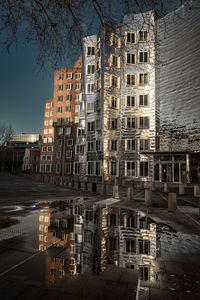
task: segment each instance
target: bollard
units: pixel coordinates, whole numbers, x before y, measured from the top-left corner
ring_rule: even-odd
[[[119,199],[119,186],[118,185],[114,185],[113,188],[113,197],[117,199]]]
[[[164,192],[167,193],[168,191],[168,183],[165,182],[164,185]]]
[[[133,188],[132,187],[128,187],[127,194],[128,201],[134,200],[133,199]]]
[[[200,186],[198,185],[194,185],[194,196],[197,197],[198,197],[199,194],[200,196]]]
[[[184,195],[185,194],[184,185],[185,184],[180,183],[179,186],[179,195]]]
[[[92,192],[95,193],[96,193],[97,189],[97,184],[98,183],[94,182],[92,184]]]
[[[153,205],[152,204],[152,190],[150,189],[145,189],[145,204],[149,206]]]
[[[176,193],[169,193],[168,196],[168,211],[171,212],[175,211],[177,206],[176,203],[177,205],[176,197]]]
[[[152,182],[151,183],[151,190],[154,191],[156,190],[156,186],[154,181]]]
[[[102,194],[106,195],[107,191],[106,193],[106,184],[104,182],[102,185]]]

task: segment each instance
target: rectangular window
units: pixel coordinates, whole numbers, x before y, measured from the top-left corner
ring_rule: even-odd
[[[66,163],[65,166],[65,173],[67,174],[71,174],[71,163]]]
[[[45,120],[44,123],[45,126],[48,126],[49,123],[48,120]]]
[[[125,164],[126,164],[125,167],[126,172],[125,176],[136,176],[136,163],[133,161],[126,161]]]
[[[87,130],[88,132],[92,132],[95,131],[95,122],[88,122],[87,126]]]
[[[74,108],[74,112],[79,112],[80,110],[80,106],[79,105],[75,105]]]
[[[133,53],[127,53],[126,56],[126,64],[129,64],[134,65],[136,62],[135,58],[135,54]]]
[[[59,74],[58,75],[58,80],[63,80],[64,76],[64,75],[65,74],[61,73]]]
[[[126,127],[132,129],[132,128],[136,128],[136,118],[134,117],[130,117],[126,118]]]
[[[66,158],[72,158],[72,151],[71,150],[67,150],[66,153]]]
[[[98,175],[96,176],[101,175],[101,162],[100,161],[96,161],[95,166],[95,174]]]
[[[88,102],[87,105],[87,113],[93,113],[95,110],[95,103],[93,102]]]
[[[110,164],[110,175],[112,176],[116,176],[117,174],[117,170],[118,172],[117,167],[117,162],[115,161],[111,161]]]
[[[147,95],[139,95],[139,106],[148,106],[148,102],[150,102],[148,100],[149,96]]]
[[[59,135],[63,134],[63,128],[61,127],[59,128],[57,128],[57,134]]]
[[[72,79],[73,78],[73,74],[71,73],[67,73],[66,75],[66,79]]]
[[[142,52],[139,52],[138,59],[139,59],[139,63],[147,63],[148,61],[148,52],[144,51],[140,51]]]
[[[149,139],[140,139],[139,145],[139,149],[143,151],[145,150],[149,150],[150,147],[150,143]]]
[[[65,120],[66,125],[67,124],[70,123],[70,117],[66,117]]]
[[[83,155],[84,153],[84,145],[76,145],[76,154],[78,154]]]
[[[118,119],[116,118],[111,118],[110,121],[110,128],[111,130],[115,130],[118,129]]]
[[[58,85],[58,91],[62,91],[63,89],[63,85]]]
[[[148,40],[148,31],[146,30],[140,30],[138,36],[138,42],[147,42]]]
[[[136,103],[136,96],[132,96],[128,95],[127,97],[126,95],[126,106],[130,108],[131,107],[135,107]]]
[[[93,175],[94,173],[94,162],[88,162],[87,169],[88,176],[89,175]]]
[[[80,101],[81,99],[81,94],[75,94],[75,101]]]
[[[44,131],[44,134],[48,134],[48,129],[44,129],[43,133]]]
[[[57,151],[56,154],[56,158],[61,158],[61,153],[62,155],[61,151]]]
[[[135,86],[136,84],[136,75],[132,75],[128,74],[126,76],[126,86]]]
[[[60,163],[56,163],[56,173],[60,173],[61,171],[61,164]]]
[[[57,122],[59,125],[62,121],[62,118],[57,118]]]
[[[136,37],[135,32],[126,32],[126,44],[135,44],[136,42]]]
[[[71,127],[66,127],[65,129],[65,133],[66,135],[70,135],[72,131]]]
[[[95,151],[94,148],[94,141],[88,141],[87,144],[87,150],[88,152],[92,152]]]
[[[50,114],[50,116],[53,116],[53,111],[51,111]]]
[[[57,142],[57,146],[61,147],[62,146],[62,142],[63,140],[62,139],[58,139]]]
[[[115,67],[119,67],[119,57],[115,55],[111,55],[110,60],[110,65]]]
[[[46,107],[48,110],[51,106],[51,104],[49,103],[48,104],[47,102]]]
[[[118,85],[118,77],[117,77],[113,75],[111,77],[111,85],[112,87],[116,87],[117,89]]]
[[[49,112],[45,112],[45,116],[48,117],[49,117]]]
[[[51,127],[49,130],[49,134],[53,134],[53,129]]]
[[[72,94],[67,94],[66,97],[66,101],[71,101],[72,99]]]
[[[91,84],[87,84],[87,94],[91,94],[95,92],[95,84],[93,83]]]
[[[142,266],[144,267],[139,267],[140,280],[144,281],[148,281],[149,279],[149,267],[147,266]]]
[[[101,141],[100,140],[96,140],[96,151],[100,151],[101,149]]]
[[[58,106],[60,107],[57,107],[57,111],[58,113],[62,113],[62,107]]]
[[[81,79],[81,73],[75,73],[75,79],[77,80]]]
[[[112,151],[117,151],[118,149],[118,141],[116,140],[110,140],[109,143],[110,145],[109,150]]]
[[[149,173],[148,175],[149,171],[149,166],[148,162],[140,162],[140,176],[143,177],[148,177]]]
[[[120,40],[119,36],[113,33],[112,32],[110,39],[110,45],[115,47],[116,48],[120,47]]]
[[[113,96],[111,96],[110,101],[110,107],[113,108],[118,108],[118,98]]]
[[[72,84],[70,83],[68,84],[66,84],[66,90],[71,90],[72,88]]]
[[[125,150],[128,151],[136,151],[136,140],[134,139],[126,139],[125,142]]]
[[[87,49],[87,56],[90,56],[95,55],[95,47],[93,46],[88,46]]]
[[[149,117],[139,117],[139,126],[137,126],[141,129],[148,129],[149,127]]]
[[[126,240],[126,252],[129,253],[135,253],[135,240]]]
[[[72,146],[73,144],[73,139],[67,139],[67,146]]]
[[[76,175],[80,174],[81,164],[82,163],[79,163],[75,162],[74,165],[74,174]]]
[[[91,75],[95,73],[95,65],[87,65],[87,75]]]
[[[66,112],[70,112],[70,106],[66,106],[65,110]]]
[[[149,82],[149,78],[148,73],[140,73],[139,76],[139,85],[147,85]]]
[[[77,83],[79,84],[75,84],[75,90],[81,90],[81,84]]]

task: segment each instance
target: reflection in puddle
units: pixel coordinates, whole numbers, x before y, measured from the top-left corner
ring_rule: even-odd
[[[80,275],[86,272],[93,272],[98,274],[105,270],[108,264],[124,268],[136,270],[145,292],[148,284],[154,284],[158,289],[162,276],[167,272],[163,268],[163,260],[178,259],[181,252],[184,260],[190,253],[199,255],[200,239],[199,235],[190,235],[178,232],[166,225],[159,223],[151,218],[148,213],[138,210],[121,206],[118,200],[112,198],[98,202],[89,203],[86,199],[80,198],[76,200],[53,202],[39,211],[39,250],[43,252],[46,257],[46,284],[53,283],[60,278],[64,277],[68,274],[75,275]],[[170,265],[168,275],[173,272]],[[168,282],[165,282],[168,290],[170,289]]]

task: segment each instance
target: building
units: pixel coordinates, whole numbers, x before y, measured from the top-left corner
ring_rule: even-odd
[[[30,173],[38,173],[39,169],[39,163],[40,153],[40,149],[30,148],[26,148],[25,153],[23,158],[22,171]]]
[[[80,105],[82,98],[82,57],[80,57],[72,68],[68,68],[56,70],[54,76],[54,95],[52,99],[46,101],[45,106],[42,141],[40,163],[40,173],[68,174],[71,174],[73,167],[71,160],[74,156],[76,129],[79,119],[78,114],[79,116]],[[66,151],[60,147],[65,147],[64,140],[66,141],[66,150],[70,141],[73,143],[69,146],[73,146],[70,151],[73,151],[73,155],[66,157]],[[73,137],[68,142],[69,130],[71,130]],[[63,138],[63,144],[61,141],[61,130]]]

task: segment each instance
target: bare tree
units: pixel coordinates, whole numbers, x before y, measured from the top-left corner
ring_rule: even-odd
[[[12,127],[9,125],[7,125],[4,123],[1,124],[0,122],[0,147],[3,147],[9,139],[12,133]]]
[[[79,53],[80,55],[81,47],[82,37],[96,33],[100,24],[105,29],[110,28],[120,22],[124,14],[138,12],[142,13],[147,10],[151,9],[155,10],[157,17],[163,17],[170,8],[174,9],[183,3],[187,3],[190,8],[192,0],[58,0],[0,0],[0,34],[5,48],[10,51],[13,45],[17,45],[19,38],[23,37],[23,42],[28,43],[33,43],[37,45],[37,62],[41,68],[46,61],[51,61],[54,68],[59,66],[65,62],[67,56],[76,58]]]

